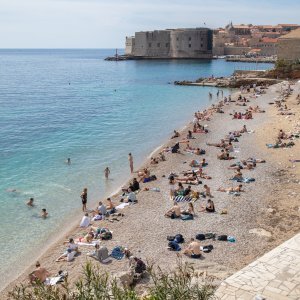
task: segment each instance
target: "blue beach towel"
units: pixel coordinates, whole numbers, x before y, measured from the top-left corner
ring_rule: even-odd
[[[124,257],[124,253],[121,247],[117,246],[115,247],[114,247],[110,255],[112,257],[118,260],[120,260]]]

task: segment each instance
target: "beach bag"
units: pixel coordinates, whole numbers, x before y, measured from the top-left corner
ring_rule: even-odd
[[[228,236],[227,239],[227,241],[234,243],[236,241],[234,237],[232,236]]]
[[[202,249],[202,251],[208,253],[212,251],[213,247],[213,245],[206,245],[208,246],[203,246]]]
[[[183,243],[184,241],[184,239],[182,235],[180,234],[176,234],[173,240],[178,243]]]
[[[101,234],[101,239],[104,240],[108,240],[112,239],[112,233],[110,231],[106,231]]]
[[[211,233],[207,233],[206,235],[205,233],[205,239],[214,239],[216,235],[216,234]]]
[[[202,241],[200,240],[205,240],[205,235],[203,234],[197,234],[196,237],[196,239]]]
[[[174,241],[175,240],[175,236],[167,236],[167,240],[170,241]]]
[[[217,237],[217,240],[222,241],[227,241],[227,235],[221,235]]]
[[[200,155],[203,155],[207,152],[203,149],[200,150]]]
[[[153,174],[150,178],[150,182],[151,181],[157,180],[157,177],[154,175]]]
[[[187,215],[183,215],[182,214],[181,219],[185,221],[186,220],[193,220],[193,215],[189,214]]]

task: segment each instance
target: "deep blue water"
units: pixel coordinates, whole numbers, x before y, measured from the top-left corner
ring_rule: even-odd
[[[136,165],[140,164],[153,149],[158,146],[171,134],[173,129],[183,127],[194,111],[209,105],[208,92],[216,93],[216,89],[205,87],[186,87],[169,84],[175,80],[194,80],[203,76],[225,76],[230,74],[236,69],[260,69],[271,68],[271,64],[228,63],[222,60],[201,61],[197,60],[176,60],[105,62],[103,58],[114,53],[114,50],[0,50],[0,242],[1,253],[0,260],[0,287],[8,280],[12,269],[14,273],[22,269],[28,262],[28,257],[32,258],[39,253],[38,248],[47,243],[50,236],[58,233],[81,208],[80,193],[83,187],[88,187],[90,203],[102,198],[120,186],[129,175],[127,153],[132,151]],[[45,220],[36,217],[44,206],[49,212],[50,218]],[[111,167],[111,180],[104,182],[103,171],[106,166]],[[35,197],[36,207],[30,210],[24,203],[30,197]],[[64,162],[68,156],[72,159],[72,166],[67,166]],[[18,189],[14,194],[7,189]]]

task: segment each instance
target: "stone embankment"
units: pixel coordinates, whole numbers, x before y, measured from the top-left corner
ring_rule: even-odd
[[[258,63],[275,63],[277,58],[275,57],[232,57],[234,58],[230,57],[225,59],[227,60],[225,61],[234,62],[241,62]]]
[[[253,84],[260,85],[269,85],[276,84],[282,81],[272,78],[265,78],[265,71],[236,71],[232,76],[228,77],[220,77],[200,78],[195,81],[175,81],[174,84],[176,85],[199,86],[227,87],[228,88],[238,88],[242,86],[253,85]]]

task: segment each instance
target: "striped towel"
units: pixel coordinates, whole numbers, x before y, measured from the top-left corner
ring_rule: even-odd
[[[173,199],[177,202],[190,202],[192,199],[193,198],[189,196],[185,196],[179,195],[177,196]]]

